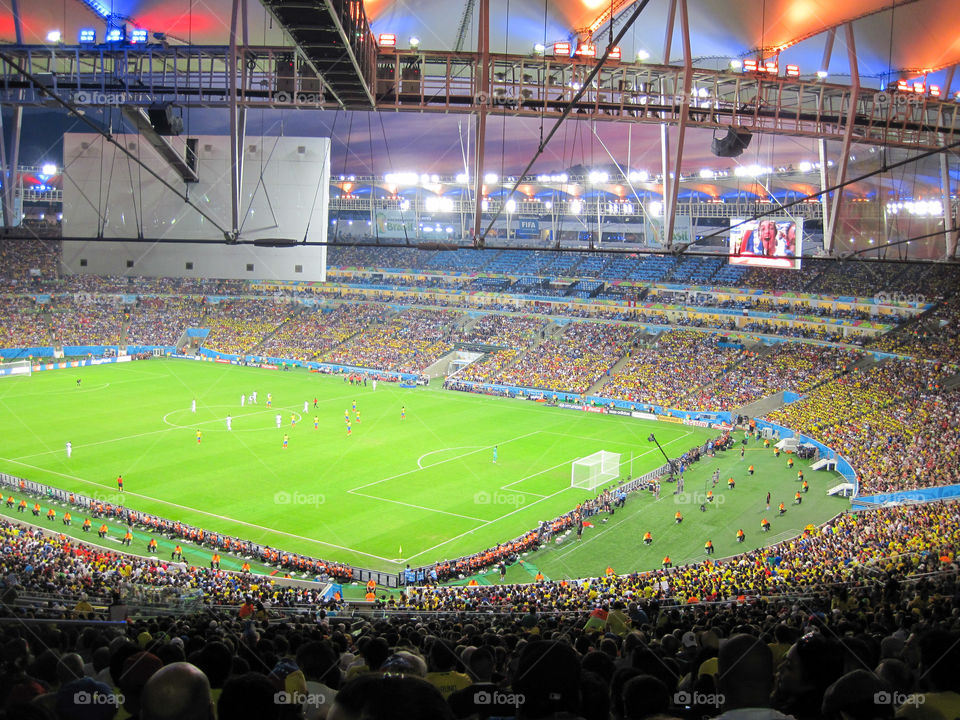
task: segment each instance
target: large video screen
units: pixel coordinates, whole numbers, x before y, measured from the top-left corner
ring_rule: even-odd
[[[800,269],[802,250],[802,220],[765,219],[746,221],[742,219],[731,219],[729,259],[730,264],[789,269]]]

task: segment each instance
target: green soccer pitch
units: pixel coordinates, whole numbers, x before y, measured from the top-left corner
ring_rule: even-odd
[[[31,377],[0,379],[0,471],[285,550],[386,571],[458,557],[501,543],[570,510],[590,493],[570,488],[571,462],[599,450],[621,453],[621,471],[637,477],[663,463],[663,457],[647,439],[652,430],[668,454],[675,457],[717,433],[705,429],[618,416],[566,411],[534,403],[425,388],[405,389],[390,383],[352,387],[340,377],[177,360],[155,360],[37,373]],[[579,544],[571,533],[564,543],[529,555],[556,578],[598,574],[610,563],[619,572],[658,567],[666,548],[676,564],[700,556],[705,533],[713,533],[718,557],[801,532],[804,525],[821,521],[850,506],[848,501],[824,497],[836,476],[808,472],[811,489],[800,509],[792,507],[796,473],[753,441],[743,460],[738,450],[724,453],[713,463],[700,463],[686,476],[687,493],[702,491],[714,467],[721,467],[724,482],[715,491],[718,501],[701,514],[691,495],[679,499],[666,484],[658,502],[647,493],[633,495],[607,524],[595,518]],[[763,538],[758,531],[767,489],[791,508],[783,519],[769,513],[774,529]],[[736,548],[729,538],[742,524],[750,542]],[[647,528],[655,535],[652,548],[639,542]],[[258,403],[241,405],[241,396],[257,391]],[[677,508],[689,518],[681,527],[672,522]],[[727,492],[725,479],[734,474],[738,488]],[[116,475],[124,477],[123,496],[117,492]],[[348,410],[353,432],[347,435],[344,413]],[[745,476],[750,462],[757,466],[757,476]],[[72,443],[72,457],[66,458],[65,443]]]

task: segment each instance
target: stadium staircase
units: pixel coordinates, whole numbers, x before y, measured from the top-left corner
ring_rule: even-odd
[[[637,336],[635,334],[630,340],[627,349],[621,357],[610,367],[608,372],[603,373],[590,387],[587,391],[586,395],[600,395],[601,388],[610,381],[613,375],[619,372],[630,360],[630,351],[634,346],[634,342]]]
[[[784,399],[785,391],[780,391],[743,406],[736,411],[736,414],[743,415],[749,417],[762,417],[779,409],[785,405]]]
[[[305,313],[305,309],[301,309],[289,317],[273,329],[263,337],[254,345],[246,351],[246,354],[259,355],[264,355],[263,350],[270,339],[271,339],[284,327],[289,323],[299,321]]]

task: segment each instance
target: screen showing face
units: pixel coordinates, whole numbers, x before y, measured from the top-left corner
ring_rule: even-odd
[[[789,269],[799,269],[801,265],[802,233],[802,220],[780,220],[764,219],[745,222],[734,218],[731,222],[729,257],[730,263],[760,267],[769,267]]]

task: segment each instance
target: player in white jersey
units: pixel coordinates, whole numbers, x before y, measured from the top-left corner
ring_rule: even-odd
[[[232,430],[232,418],[229,414],[226,418],[226,426],[228,431]]]
[[[279,413],[275,416],[276,426],[278,428],[280,428],[282,423],[282,417]]]
[[[67,458],[69,459],[71,457],[72,453],[72,443],[68,441],[65,446]]]

